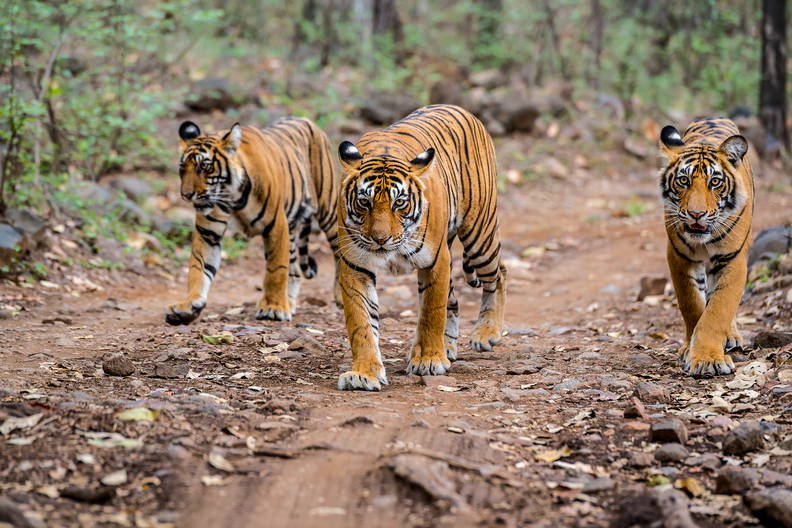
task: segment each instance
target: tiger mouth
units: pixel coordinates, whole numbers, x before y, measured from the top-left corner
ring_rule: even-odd
[[[698,235],[707,234],[711,231],[709,226],[696,223],[692,224],[685,224],[685,232]]]

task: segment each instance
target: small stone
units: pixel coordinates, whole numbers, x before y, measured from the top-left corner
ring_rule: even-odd
[[[643,452],[635,452],[630,454],[630,464],[634,467],[647,467],[653,465],[654,458],[651,453]]]
[[[660,474],[672,479],[676,478],[680,473],[679,469],[669,466],[663,466],[657,469],[657,471]]]
[[[601,478],[595,478],[587,482],[584,486],[582,490],[583,493],[593,493],[610,490],[614,487],[614,481],[609,478],[603,477]]]
[[[650,441],[661,443],[675,443],[684,444],[687,442],[688,434],[685,424],[679,418],[671,418],[651,423]]]
[[[688,450],[682,445],[678,443],[668,443],[659,447],[654,454],[654,458],[661,463],[674,462],[679,462],[685,460],[688,456]]]
[[[544,362],[540,360],[529,359],[527,360],[515,360],[506,362],[503,367],[509,375],[520,375],[533,374],[540,371],[544,364]]]
[[[722,494],[743,494],[758,485],[760,481],[760,472],[751,468],[743,468],[732,465],[726,465],[719,473],[716,480],[715,493]]]
[[[107,375],[114,376],[120,376],[124,377],[132,375],[136,370],[134,365],[131,360],[124,356],[119,354],[108,356],[103,362],[102,369]]]
[[[639,399],[645,403],[666,403],[670,402],[670,396],[668,392],[665,388],[655,384],[647,382],[639,382],[636,387],[635,394]]]
[[[633,431],[644,432],[650,430],[650,424],[644,422],[638,421],[632,421],[628,422],[625,422],[623,426],[624,430]]]
[[[289,350],[298,350],[311,355],[318,355],[325,352],[325,347],[313,337],[306,335],[295,338],[289,345]]]
[[[751,512],[766,526],[771,526],[787,528],[792,528],[792,491],[781,488],[770,488],[762,490],[749,492],[744,498],[744,502]]]
[[[577,379],[572,378],[564,381],[560,383],[556,384],[552,390],[555,392],[567,392],[572,391],[580,385],[581,381]]]
[[[422,376],[421,379],[422,384],[428,387],[436,388],[437,386],[442,385],[452,387],[457,386],[457,380],[453,377],[441,375],[435,376]]]
[[[663,295],[668,282],[668,278],[664,276],[657,276],[653,277],[645,276],[640,279],[640,289],[637,297],[637,301],[643,301],[647,296],[658,295]]]
[[[612,408],[610,408],[605,411],[605,415],[610,418],[615,418],[619,419],[624,417],[624,413],[625,412],[620,409]]]
[[[760,422],[750,421],[741,424],[728,433],[723,442],[723,454],[740,456],[749,452],[758,451],[765,447],[765,443],[763,435],[764,431]]]
[[[702,455],[694,456],[687,458],[684,462],[685,465],[690,466],[698,466],[705,469],[714,470],[720,467],[722,463],[719,457],[713,454],[704,454]]]
[[[754,348],[779,348],[785,346],[790,343],[792,343],[792,332],[771,331],[761,330],[755,335],[753,344]]]
[[[189,369],[187,364],[157,363],[154,368],[154,377],[169,379],[175,379],[185,377]]]
[[[304,354],[295,350],[287,350],[277,354],[277,356],[282,360],[300,359],[304,357]]]

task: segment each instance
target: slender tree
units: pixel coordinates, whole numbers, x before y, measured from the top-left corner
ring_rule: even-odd
[[[786,123],[786,93],[785,93],[787,74],[786,27],[786,0],[762,0],[763,8],[761,32],[762,36],[762,47],[761,74],[759,104],[759,117],[766,131],[783,144],[786,149],[789,145],[789,133]]]

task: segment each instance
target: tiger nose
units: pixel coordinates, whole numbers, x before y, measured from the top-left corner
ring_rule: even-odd
[[[693,219],[697,221],[701,219],[702,217],[706,215],[706,211],[695,211],[691,210],[690,212],[689,210],[689,215],[694,218]]]
[[[390,240],[391,236],[389,235],[381,236],[373,235],[373,240],[382,246],[383,245],[389,240]]]
[[[194,197],[195,193],[193,192],[188,192],[186,193],[182,193],[182,195],[183,199],[187,200],[191,200]]]

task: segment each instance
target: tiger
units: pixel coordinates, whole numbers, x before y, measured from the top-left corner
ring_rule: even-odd
[[[733,360],[726,352],[744,344],[736,323],[736,314],[747,279],[747,258],[751,242],[754,201],[754,178],[747,153],[749,146],[736,125],[727,118],[702,118],[692,122],[682,136],[674,126],[665,126],[660,133],[660,147],[669,164],[661,171],[659,184],[662,196],[667,237],[667,262],[685,326],[685,340],[678,352],[684,371],[692,375],[711,375],[728,374],[734,370]]]
[[[497,167],[492,139],[478,119],[461,107],[449,105],[434,105],[421,108],[383,130],[366,133],[355,143],[345,141],[338,146],[343,175],[338,209],[340,250],[339,279],[346,323],[353,359],[352,369],[340,375],[337,386],[341,390],[379,390],[388,383],[379,347],[379,322],[376,276],[382,270],[399,273],[417,269],[419,304],[418,328],[407,359],[407,374],[444,375],[458,355],[459,307],[451,278],[451,245],[456,237],[463,247],[463,271],[468,285],[482,288],[480,312],[470,340],[475,351],[488,351],[499,342],[502,332],[506,291],[506,269],[502,262],[497,213]]]
[[[289,117],[263,129],[235,124],[228,130],[214,135],[202,135],[199,126],[190,121],[183,122],[178,131],[182,153],[179,165],[181,198],[191,202],[195,212],[195,225],[188,271],[186,300],[166,307],[165,320],[172,325],[189,324],[199,317],[206,304],[209,290],[221,263],[221,241],[232,216],[236,219],[248,237],[261,235],[264,241],[266,264],[262,298],[257,303],[256,318],[280,321],[291,319],[296,307],[301,275],[309,279],[317,274],[316,260],[308,254],[308,243],[314,217],[327,238],[337,264],[338,238],[337,218],[338,180],[327,136],[310,119]]]

